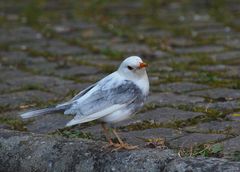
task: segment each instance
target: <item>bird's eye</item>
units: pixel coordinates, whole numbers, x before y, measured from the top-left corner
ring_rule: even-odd
[[[129,70],[133,70],[133,67],[129,66],[127,66]]]

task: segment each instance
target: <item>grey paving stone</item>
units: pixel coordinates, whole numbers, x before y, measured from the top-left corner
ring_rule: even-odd
[[[236,17],[233,21],[233,25],[237,26],[238,28],[240,25],[240,20],[237,18]],[[234,9],[233,7],[230,9],[239,10],[239,7],[237,5]]]
[[[134,53],[149,53],[151,52],[150,48],[145,45],[137,44],[131,43],[133,44],[120,44],[112,47],[113,50],[116,50],[121,52]]]
[[[185,131],[194,132],[210,133],[208,132],[216,133],[235,134],[239,134],[240,130],[240,122],[236,121],[210,121],[212,122],[201,123],[197,125],[184,128]]]
[[[167,166],[168,167],[164,168],[165,171],[170,172],[191,171],[196,172],[194,171],[199,171],[211,172],[209,171],[221,172],[225,171],[226,172],[235,172],[240,171],[239,162],[234,162],[232,161],[227,164],[226,163],[226,162],[230,161],[223,158],[213,158],[197,157],[193,158],[189,157],[186,158],[181,158],[172,160]],[[215,164],[214,160],[218,162]]]
[[[97,27],[98,26],[94,23],[85,22],[80,20],[78,21],[65,21],[57,24],[52,27],[55,32],[60,33],[65,33],[77,30],[89,29],[92,28],[92,29]]]
[[[180,54],[198,53],[209,53],[220,52],[224,50],[224,47],[220,46],[212,45],[208,45],[204,46],[198,47],[180,48],[177,48],[173,50],[175,53]]]
[[[115,60],[111,60],[107,59],[108,60],[102,59],[98,59],[89,61],[91,63],[94,65],[95,65],[99,68],[100,68],[102,72],[106,72],[108,69],[112,69],[112,71],[113,71],[117,70],[119,65],[120,65],[120,62]]]
[[[209,109],[213,109],[221,112],[222,111],[229,111],[233,112],[235,110],[240,108],[240,102],[238,101],[225,101],[227,102],[223,102],[207,103],[197,103],[196,106],[203,108],[207,110]]]
[[[218,65],[210,65],[200,66],[200,70],[204,71],[215,72],[224,72],[229,70],[230,68],[231,70],[231,66],[228,66],[220,64]]]
[[[164,106],[168,105],[172,106],[183,105],[189,105],[204,101],[204,99],[200,97],[190,96],[185,95],[181,95],[170,93],[154,93],[147,99],[147,103],[155,103],[161,105],[159,106]]]
[[[63,56],[66,55],[76,55],[83,54],[87,52],[88,51],[78,46],[70,45],[64,42],[56,40],[52,40],[40,39],[42,40],[37,40],[33,42],[24,42],[12,44],[10,48],[15,49],[23,50],[30,49],[30,50],[45,53],[43,52],[49,53],[53,55]]]
[[[182,93],[191,91],[196,90],[200,90],[209,88],[209,86],[201,84],[192,83],[188,82],[176,82],[174,83],[162,84],[159,86],[161,91],[168,91],[178,93]]]
[[[144,59],[148,59],[151,60],[153,58],[162,59],[167,58],[171,56],[170,54],[164,51],[160,50],[151,50],[153,51],[149,54],[143,54]]]
[[[199,75],[199,72],[195,71],[174,71],[174,69],[171,73],[161,74],[160,77],[166,78],[166,81],[169,82],[169,78],[176,78],[180,80],[180,81],[184,79],[186,79],[187,82],[189,80],[189,82],[196,82],[194,81],[198,79],[199,78],[194,78]],[[187,78],[191,78],[191,80],[190,80]],[[176,79],[173,80],[176,81]]]
[[[6,80],[10,79],[14,79],[24,77],[30,76],[30,74],[19,70],[15,68],[7,68],[3,67],[5,68],[0,69],[0,82],[1,82],[5,83],[6,81]]]
[[[226,138],[226,136],[222,134],[209,134],[195,133],[191,133],[177,139],[173,140],[169,143],[171,148],[191,148],[191,147],[207,143],[212,143],[218,141],[220,141]]]
[[[41,33],[37,32],[30,27],[25,26],[21,26],[19,27],[12,27],[11,29],[5,30],[6,29],[2,30],[1,29],[1,33],[0,42],[5,43],[15,42],[22,41],[27,41],[43,39],[41,38],[43,37]]]
[[[18,92],[7,94],[0,95],[0,105],[3,107],[7,107],[8,109],[12,109],[20,107],[22,105],[33,104],[39,102],[46,102],[50,100],[52,100],[56,98],[56,96],[51,93],[44,92],[42,91],[35,90],[33,91],[28,91]]]
[[[111,49],[112,45],[120,44],[124,41],[120,38],[115,38],[117,39],[113,38],[112,40],[110,36],[108,39],[110,40],[106,41],[107,38],[104,37],[103,38],[101,37],[99,38],[97,38],[88,40],[88,42],[87,43],[96,49],[102,51],[100,50],[105,50],[106,52]]]
[[[240,38],[237,38],[235,35],[233,38],[222,41],[223,44],[231,48],[240,49]]]
[[[32,61],[28,63],[24,66],[26,70],[31,71],[29,72],[37,74],[42,75],[40,74],[45,75],[53,75],[53,74],[55,70],[58,66],[59,65],[55,62],[49,62],[43,58],[35,58],[31,60]]]
[[[131,54],[135,54],[140,55],[145,54],[149,54],[151,53],[151,49],[146,45],[142,44],[130,43],[123,43],[121,44],[113,44],[106,47],[104,48],[109,48],[114,51],[122,52],[126,53],[130,55]]]
[[[173,70],[173,68],[168,66],[163,66],[159,67],[159,65],[153,65],[155,64],[151,65],[151,69],[148,69],[152,71],[151,72],[153,71],[154,73],[161,72],[172,72]],[[157,76],[159,75],[157,74],[156,74]]]
[[[169,37],[171,36],[171,32],[164,31],[164,30],[157,29],[151,28],[153,29],[146,29],[139,32],[140,37],[144,37],[142,38],[147,37],[157,38],[159,39]]]
[[[12,128],[10,125],[6,124],[0,124],[0,129],[6,129],[11,130]]]
[[[88,54],[77,55],[72,57],[73,62],[75,59],[76,61],[79,60],[88,61],[89,63],[92,62],[93,64],[97,64],[93,61],[103,62],[101,63],[108,64],[119,63],[119,61],[110,60],[106,55],[102,54],[96,54],[86,53]]]
[[[51,114],[38,117],[34,119],[34,121],[26,126],[28,131],[36,133],[49,133],[54,131],[58,129],[64,128],[67,122],[71,120],[72,118],[72,116],[62,114],[58,114],[54,113],[55,114]]]
[[[226,76],[228,77],[235,78],[240,78],[240,66],[229,66],[229,70],[226,72]]]
[[[237,136],[237,137],[230,139],[227,140],[220,143],[223,145],[223,149],[224,157],[225,158],[235,159],[237,157],[234,157],[234,153],[239,152],[240,148],[240,143],[239,145],[240,140],[240,136]],[[240,154],[236,155],[239,156],[239,155]]]
[[[30,61],[29,56],[28,57],[27,53],[18,51],[5,52],[1,51],[3,52],[0,52],[0,62],[5,65],[9,65],[22,64],[27,63],[27,61]]]
[[[104,77],[108,76],[106,75],[108,74],[100,73],[96,73],[98,74],[91,75],[87,75],[81,76],[80,81],[83,82],[89,82],[93,83],[98,81]]]
[[[62,68],[58,69],[53,72],[54,75],[62,77],[67,77],[65,78],[71,77],[85,75],[90,75],[95,74],[99,72],[99,71],[100,70],[95,67],[89,66],[85,66],[81,65],[83,66],[71,66],[66,68]]]
[[[211,89],[200,91],[196,91],[188,93],[188,95],[198,96],[212,98],[212,99],[227,100],[231,100],[240,98],[240,90],[235,89],[219,88],[213,88],[215,89]]]
[[[166,128],[155,128],[153,129],[149,129],[137,131],[121,132],[119,132],[120,136],[128,143],[133,145],[146,146],[147,146],[148,143],[151,142],[157,141],[164,140],[164,145],[161,146],[167,146],[170,141],[171,143],[171,140],[175,139],[184,135],[184,132],[177,130]]]
[[[164,60],[166,62],[168,62],[166,63],[170,65],[175,64],[184,64],[182,65],[186,64],[195,63],[196,59],[192,58],[188,56],[180,56],[182,57],[176,56],[178,57],[170,57],[162,59],[161,62]]]
[[[81,29],[81,31],[74,31],[62,33],[61,34],[62,37],[67,40],[85,40],[85,43],[94,43],[95,40],[104,39],[111,39],[111,35],[112,36],[110,32],[103,32],[101,29],[97,28],[88,28],[84,29]]]
[[[240,112],[235,112],[230,114],[226,117],[229,119],[233,121],[239,121],[240,123]]]
[[[28,89],[28,87],[36,87],[37,90],[37,88],[50,89],[57,86],[69,84],[73,83],[73,81],[60,79],[55,77],[49,76],[26,76],[28,77],[17,78],[6,80],[5,83],[9,85],[9,86],[14,88],[17,89],[25,88]]]
[[[209,14],[203,14],[204,17],[203,18],[207,19],[204,21],[195,20],[195,22],[193,23],[189,23],[193,25],[190,25],[195,29],[199,29],[214,28],[222,28],[226,26],[223,23],[213,20]],[[197,16],[194,16],[198,18],[199,16],[198,14],[194,14]],[[200,1],[198,2],[197,3],[200,3]],[[201,1],[203,3],[205,3],[203,2]],[[196,5],[198,4],[194,4]],[[205,4],[203,4],[201,4],[203,5]]]
[[[94,136],[94,139],[99,140],[104,140],[104,133],[102,128],[101,125],[97,124],[96,125],[90,126],[84,127],[86,126],[78,126],[75,128],[74,129],[87,133],[89,133]]]
[[[185,111],[172,108],[169,108],[165,107],[163,108],[158,108],[154,110],[146,111],[148,112],[138,114],[136,115],[131,119],[118,123],[117,126],[125,126],[134,124],[139,123],[145,121],[149,121],[149,122],[161,124],[162,123],[173,123],[177,121],[186,120],[187,120],[200,116],[205,115],[204,113],[196,112]]]
[[[197,29],[195,27],[194,31],[197,32],[198,35],[203,36],[209,35],[213,36],[224,35],[226,36],[230,34],[234,34],[235,33],[232,29],[231,31],[231,28],[226,26],[227,27],[221,26],[223,27],[215,26],[214,27],[212,26],[210,27],[201,28]]]
[[[7,84],[1,83],[0,84],[0,93],[3,93],[9,90],[9,86]]]
[[[45,169],[49,171],[52,169],[55,171],[67,171],[72,168],[86,171],[97,171],[94,169],[102,169],[102,171],[166,171],[170,172],[191,171],[203,171],[207,172],[210,171],[223,172],[221,171],[233,172],[240,171],[240,163],[217,158],[195,157],[184,157],[180,158],[174,151],[167,149],[168,150],[154,149],[143,149],[131,151],[123,151],[111,152],[110,150],[98,149],[104,146],[104,143],[98,141],[94,141],[83,139],[65,139],[60,137],[56,137],[33,134],[25,132],[20,132],[5,130],[1,130],[1,138],[0,142],[3,148],[1,149],[2,171],[15,171],[15,169],[20,169],[20,172],[33,168],[38,170]],[[49,166],[47,162],[52,162],[53,166]],[[77,161],[73,161],[76,156]],[[24,168],[23,170],[22,164],[24,164]],[[15,163],[20,161],[20,163]]]
[[[100,27],[95,27],[97,28],[90,28],[82,29],[80,33],[80,38],[82,39],[86,39],[86,41],[88,40],[93,41],[91,40],[106,39],[111,39],[112,35],[113,36],[110,32],[106,32],[101,29]]]
[[[13,42],[9,45],[9,49],[12,50],[18,51],[35,50],[35,53],[37,49],[35,48],[38,47],[38,48],[42,46],[46,43],[46,40],[47,42],[46,38],[42,38],[37,40],[32,40],[28,41],[30,40],[24,41],[25,40],[21,41]],[[44,52],[43,48],[41,52]],[[32,49],[33,48],[35,49]]]
[[[166,128],[154,128],[152,129],[140,130],[136,131],[122,132],[118,132],[121,138],[125,141],[130,144],[142,146],[146,146],[146,145],[149,140],[147,139],[151,139],[155,140],[159,139],[164,140],[167,142],[169,142],[173,139],[180,137],[184,135],[184,132],[178,130]],[[96,126],[89,127],[82,130],[81,131],[88,133],[89,133],[92,135],[94,139],[99,140],[105,140],[105,136],[100,125],[96,125]],[[110,137],[115,138],[115,137],[112,133]]]
[[[211,55],[211,57],[212,59],[217,61],[218,60],[230,60],[235,59],[240,57],[240,51],[230,51],[228,52],[224,52]]]
[[[172,37],[174,38],[170,38],[169,42],[171,46],[176,47],[181,47],[194,46],[195,44],[195,43],[192,39],[183,37]]]
[[[218,33],[213,34],[209,33],[210,34],[206,33],[205,33],[197,35],[198,36],[202,38],[203,39],[217,39],[215,40],[222,39],[229,39],[227,38],[237,35],[233,32],[228,32],[224,34]],[[219,45],[223,45],[226,46],[226,45],[222,43],[218,44],[220,43],[217,41],[215,41],[213,42]]]
[[[19,68],[24,68],[24,70],[26,70],[37,73],[46,74],[51,74],[58,65],[58,63],[54,62],[50,62],[45,59],[46,58],[40,57],[32,57],[30,56],[26,53],[18,51],[12,51],[10,52],[0,52],[0,56],[2,56],[2,58],[0,61],[3,64],[9,66],[15,66]]]
[[[44,46],[40,48],[36,47],[33,49],[40,51],[42,51],[43,50],[48,52],[52,54],[61,55],[70,55],[83,54],[87,52],[86,50],[78,46],[67,45],[67,44],[62,42],[56,41],[49,41],[44,45],[42,45]]]
[[[17,119],[21,119],[20,114],[22,113],[18,111],[20,110],[12,110],[10,111],[2,112],[0,113],[0,117],[4,119],[4,118],[7,119],[12,119],[16,120]]]

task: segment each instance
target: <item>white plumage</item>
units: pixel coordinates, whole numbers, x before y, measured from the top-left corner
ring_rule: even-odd
[[[63,110],[65,114],[76,114],[73,120],[68,123],[67,122],[67,126],[88,122],[94,120],[99,119],[105,122],[111,123],[118,122],[125,119],[139,109],[140,106],[142,106],[145,98],[148,94],[149,90],[149,84],[147,75],[144,67],[138,67],[143,63],[141,59],[135,55],[124,60],[117,71],[109,75],[98,82],[92,86],[89,86],[92,88],[83,91],[68,102],[58,105],[54,108],[50,108],[29,112],[22,114],[22,118],[27,118],[49,113],[60,110]]]
[[[142,107],[147,96],[149,92],[149,83],[147,74],[145,69],[146,65],[139,56],[131,56],[124,60],[119,67],[118,70],[107,76],[101,80],[82,91],[74,97],[69,101],[58,105],[54,107],[28,112],[21,115],[22,118],[28,118],[41,115],[52,113],[59,111],[63,111],[65,115],[71,114],[76,116],[70,121],[65,126],[70,126],[87,122],[95,120],[100,120],[107,123],[113,123],[121,121],[126,119],[133,114],[134,114]]]

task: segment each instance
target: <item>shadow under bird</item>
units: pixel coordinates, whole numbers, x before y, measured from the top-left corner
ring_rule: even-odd
[[[120,65],[117,71],[113,72],[96,83],[88,87],[79,93],[74,97],[70,100],[64,103],[48,108],[32,111],[21,114],[21,118],[28,118],[37,116],[47,114],[58,112],[64,112],[65,115],[71,114],[76,116],[65,125],[67,126],[72,126],[78,124],[84,123],[95,120],[99,120],[102,122],[102,126],[107,139],[108,139],[110,145],[118,149],[124,148],[125,149],[134,149],[138,146],[133,146],[123,142],[119,136],[114,128],[111,130],[116,137],[119,143],[114,143],[110,137],[109,132],[110,131],[106,124],[110,124],[109,127],[113,124],[127,119],[139,111],[143,105],[149,92],[149,82],[148,78],[145,67],[146,69],[147,64],[143,62],[141,58],[137,56],[132,56],[125,59]]]

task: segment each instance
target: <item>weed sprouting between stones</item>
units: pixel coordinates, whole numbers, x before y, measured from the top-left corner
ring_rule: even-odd
[[[68,129],[60,129],[62,130],[58,130],[50,134],[54,135],[58,135],[68,138],[80,138],[89,139],[93,139],[93,137],[91,133],[79,131],[80,130]]]
[[[216,157],[220,158],[223,157],[223,145],[219,143],[214,144],[212,143],[207,143],[209,144],[205,144],[197,146],[192,146],[189,148],[180,148],[178,151],[178,155],[181,157],[194,157],[198,156],[209,157]]]

